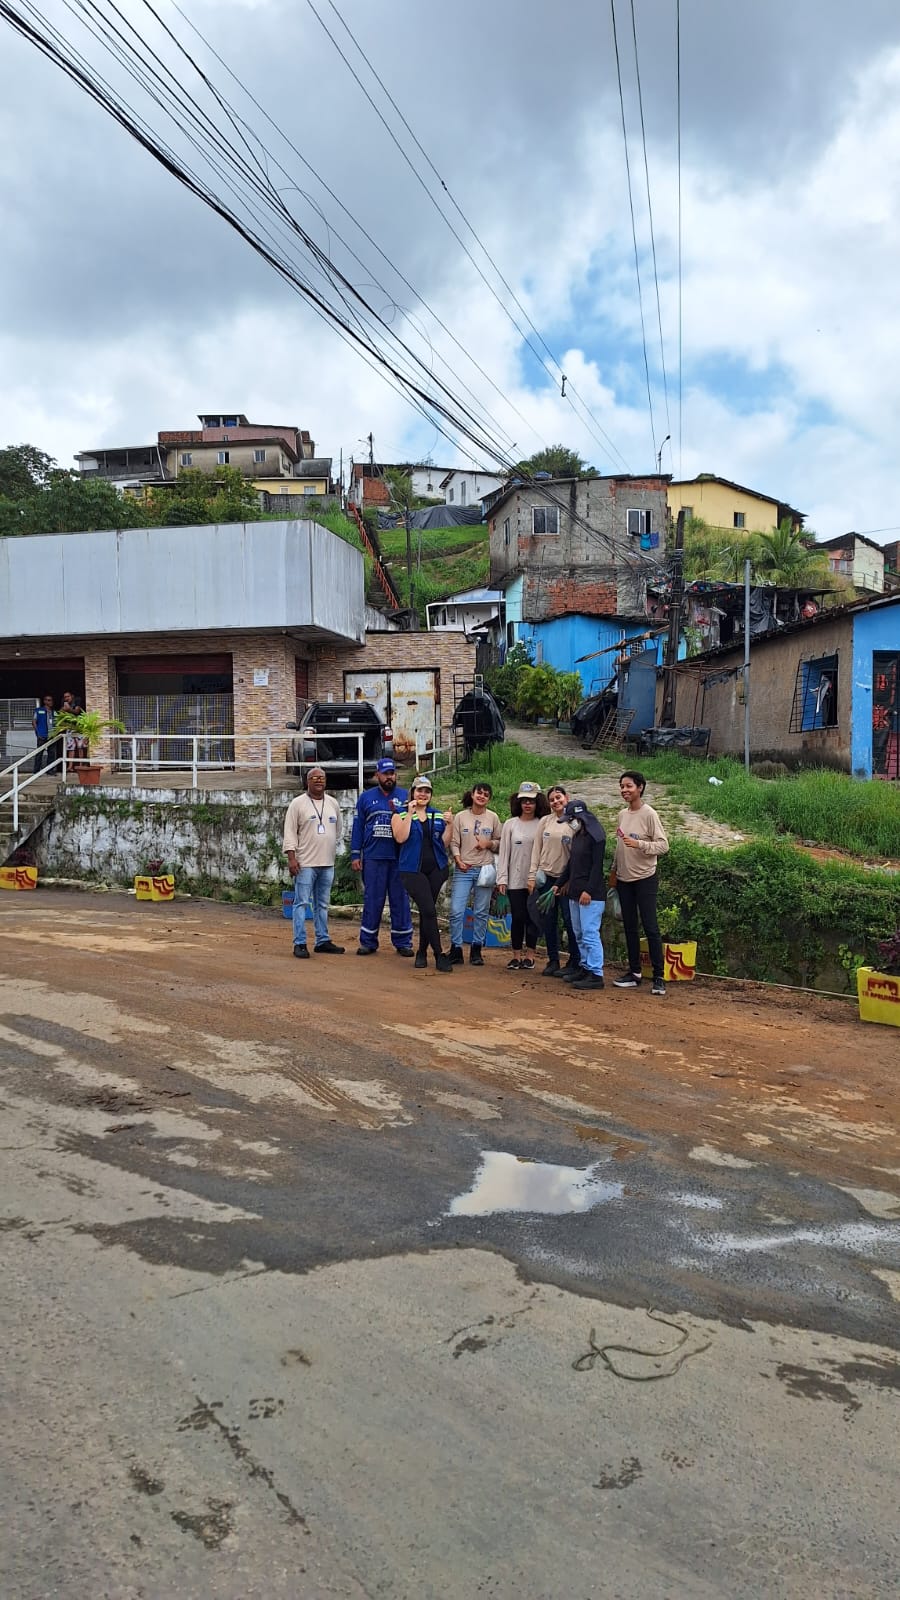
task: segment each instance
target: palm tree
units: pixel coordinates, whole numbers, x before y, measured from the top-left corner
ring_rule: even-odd
[[[785,518],[773,532],[758,535],[756,557],[754,565],[756,575],[778,585],[789,587],[807,587],[820,584],[830,576],[827,553],[809,545],[800,532],[793,529],[789,520]]]

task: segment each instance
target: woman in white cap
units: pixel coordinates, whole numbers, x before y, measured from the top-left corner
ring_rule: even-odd
[[[442,813],[431,807],[432,785],[428,776],[417,775],[412,782],[407,808],[391,818],[391,831],[399,849],[399,869],[402,882],[410,898],[417,906],[419,917],[419,942],[414,964],[416,968],[427,968],[427,950],[432,948],[437,971],[452,972],[451,959],[442,950],[436,907],[437,898],[448,877],[448,850],[453,820],[452,810]]]
[[[511,939],[512,955],[506,970],[533,970],[535,966],[534,954],[541,931],[528,911],[528,885],[533,847],[544,817],[550,813],[548,803],[538,784],[524,780],[510,800],[510,817],[502,827],[497,870],[497,880],[499,891],[508,895],[511,913]]]

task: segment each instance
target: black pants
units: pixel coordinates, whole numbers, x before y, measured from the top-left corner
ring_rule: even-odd
[[[536,949],[541,930],[532,919],[528,909],[528,890],[524,889],[507,889],[511,915],[511,946],[513,951],[521,951],[524,943],[531,952]]]
[[[556,898],[542,920],[542,929],[544,936],[548,961],[553,962],[558,961],[560,952],[559,935],[559,917],[561,913],[565,932],[570,965],[576,966],[580,964],[579,951],[572,927],[568,897],[563,894]],[[545,883],[539,892],[543,893],[559,881],[557,877],[547,875]]]
[[[436,903],[439,894],[448,877],[448,867],[436,868],[429,873],[417,872],[402,872],[400,876],[408,895],[417,907],[419,920],[419,953],[425,952],[430,946],[436,956],[442,954],[441,941],[437,918]]]
[[[664,964],[662,943],[657,917],[658,878],[655,871],[652,877],[626,882],[619,877],[617,882],[630,971],[636,975],[641,972],[639,919],[647,939],[654,978],[662,980],[664,976]]]

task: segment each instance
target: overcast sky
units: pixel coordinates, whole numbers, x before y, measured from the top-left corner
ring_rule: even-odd
[[[900,441],[900,8],[895,0],[682,0],[682,361],[679,375],[675,0],[634,0],[667,381],[663,374],[638,107],[630,0],[615,0],[653,409],[648,402],[610,9],[602,0],[458,0],[451,6],[384,0],[312,0],[363,77],[367,69],[340,24],[339,11],[594,420],[562,397],[438,214],[304,0],[154,0],[158,12],[245,119],[252,148],[297,217],[423,360],[472,406],[473,393],[514,456],[563,440],[603,471],[663,469],[685,477],[708,470],[799,506],[822,538],[854,528],[885,542],[900,535],[895,463]],[[79,448],[151,442],[160,428],[192,427],[198,411],[236,409],[261,422],[291,422],[312,432],[319,453],[361,457],[370,428],[379,460],[429,456],[446,465],[466,459],[357,356],[229,227],[182,187],[38,51],[0,23],[0,286],[0,444],[33,442],[67,466]],[[179,151],[185,144],[59,0],[44,0],[44,14]],[[213,104],[142,0],[117,4],[205,106]],[[555,367],[482,257],[496,290],[554,373]],[[446,194],[434,187],[457,232],[479,253]],[[310,165],[306,169],[262,114],[266,111]],[[393,111],[369,79],[366,86],[394,126]],[[399,123],[395,129],[423,173],[428,172]],[[345,216],[310,171],[311,167],[352,214]],[[365,227],[390,264],[355,229]],[[190,31],[192,21],[225,65]]]

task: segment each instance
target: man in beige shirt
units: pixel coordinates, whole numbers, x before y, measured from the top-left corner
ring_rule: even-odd
[[[322,767],[312,767],[307,775],[307,793],[296,797],[290,804],[285,815],[283,842],[289,871],[295,882],[293,918],[293,955],[301,959],[309,959],[306,941],[305,918],[307,903],[312,905],[315,937],[314,953],[343,954],[345,949],[330,940],[327,921],[336,855],[343,833],[341,811],[337,801],[326,792],[326,776]]]

